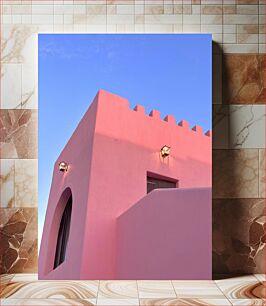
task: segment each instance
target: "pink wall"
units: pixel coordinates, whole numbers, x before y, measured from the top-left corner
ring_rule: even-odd
[[[40,279],[79,279],[81,266],[82,256],[82,249],[84,248],[83,237],[85,230],[86,213],[88,206],[88,193],[91,169],[91,162],[97,106],[97,95],[94,101],[81,121],[67,144],[55,163],[51,188],[49,197],[40,249],[38,273]],[[65,261],[53,271],[57,237],[60,221],[67,199],[60,201],[62,193],[68,188],[71,188],[73,200],[71,224],[68,247]],[[58,171],[58,165],[61,160],[67,161],[70,166],[68,171],[64,173]],[[86,174],[84,176],[84,169]]]
[[[117,224],[117,279],[212,279],[211,243],[212,239],[211,208],[211,188],[194,188],[192,189],[162,189],[154,190],[142,199],[122,215],[118,217]]]
[[[131,207],[139,200],[146,195],[146,177],[147,171],[178,180],[179,187],[185,187],[190,188],[211,186],[211,137],[204,135],[199,126],[192,131],[184,121],[182,126],[175,124],[173,116],[168,116],[166,121],[159,119],[159,111],[153,111],[150,116],[145,115],[143,107],[139,106],[135,110],[131,110],[127,100],[104,91],[99,91],[90,108],[58,159],[55,165],[53,181],[51,188],[40,254],[40,278],[65,278],[98,279],[116,279],[117,273],[116,248],[117,244],[116,225],[116,218]],[[58,226],[52,226],[53,215],[61,194],[66,187],[70,187],[73,194],[73,202],[70,240],[68,246],[66,262],[51,272],[51,263],[54,257],[55,249],[55,242],[46,238],[51,236],[56,237]],[[70,171],[62,175],[58,170],[58,163],[62,159],[70,164]],[[171,146],[171,155],[167,158],[162,160],[159,151],[164,144]],[[49,253],[50,259],[46,258]]]

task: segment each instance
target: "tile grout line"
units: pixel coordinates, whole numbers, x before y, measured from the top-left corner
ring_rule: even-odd
[[[177,293],[177,292],[173,283],[173,280],[171,280],[171,283],[172,285],[177,298],[178,300],[180,298]]]
[[[139,291],[138,284],[138,280],[136,280],[137,293],[138,297],[138,303],[140,306],[140,300]],[[134,1],[134,3],[135,3],[135,2]]]
[[[226,300],[228,300],[228,302],[232,305],[233,305],[229,299],[228,297],[227,299],[227,297],[222,290],[218,285],[214,279],[213,281],[214,283],[220,292],[222,293]]]

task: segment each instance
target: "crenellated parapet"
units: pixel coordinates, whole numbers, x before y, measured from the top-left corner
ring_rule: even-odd
[[[185,129],[190,129],[190,125],[188,121],[184,120],[182,120],[177,124],[174,116],[169,114],[164,117],[164,119],[161,118],[161,116],[160,111],[154,109],[150,111],[148,116],[153,118],[157,120],[162,120],[171,124],[176,124],[176,125]],[[203,134],[208,137],[210,137],[212,136],[212,132],[213,131],[209,130],[204,133],[203,129],[200,125],[196,125],[191,128],[191,131],[198,133],[199,135],[203,135]],[[144,115],[146,115],[145,109],[146,108],[142,105],[137,104],[133,109],[135,111]]]
[[[212,133],[211,130],[204,132],[202,126],[196,125],[191,128],[189,122],[185,120],[182,120],[177,123],[176,119],[173,115],[169,114],[162,118],[159,110],[153,109],[150,112],[146,111],[143,105],[138,104],[131,110],[128,100],[120,96],[111,93],[104,90],[99,90],[98,95],[98,100],[104,104],[104,108],[108,108],[110,112],[115,110],[113,109],[123,109],[127,114],[127,109],[130,114],[135,113],[144,118],[154,119],[158,123],[159,121],[164,122],[170,123],[173,128],[174,125],[179,128],[183,128],[187,132],[189,131],[197,135],[201,136],[205,136],[211,138]]]

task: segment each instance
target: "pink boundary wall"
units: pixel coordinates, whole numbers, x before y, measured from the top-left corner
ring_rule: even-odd
[[[147,201],[150,196],[146,196],[146,183],[147,173],[175,180],[180,188],[211,187],[211,131],[204,134],[201,127],[197,126],[191,129],[185,120],[176,125],[174,116],[168,115],[164,120],[160,120],[160,113],[154,110],[147,116],[143,107],[139,105],[133,110],[129,108],[129,102],[125,99],[105,91],[100,90],[86,113],[55,163],[53,177],[46,215],[39,257],[39,279],[118,279],[122,273],[120,263],[117,259],[121,250],[118,245],[120,237],[117,231],[117,218],[126,212],[140,200]],[[73,201],[70,233],[65,261],[53,271],[53,265],[60,219],[66,203],[66,199],[71,192]],[[164,159],[160,156],[160,148],[164,145],[168,145],[172,148],[170,156]],[[58,164],[61,160],[69,163],[69,170],[64,173],[58,171]],[[204,222],[211,222],[210,213],[202,216]],[[201,243],[201,248],[206,248],[211,255],[210,244]],[[211,205],[211,201],[204,203],[199,203],[199,206],[206,205],[207,211]],[[191,219],[198,217],[193,215],[187,215],[188,221],[193,226]],[[165,209],[161,213],[170,218],[170,212]],[[191,244],[191,240],[186,239],[185,231],[183,243]],[[196,253],[190,255],[200,264]],[[160,249],[160,243],[154,234],[154,240]],[[164,191],[165,200],[168,196],[168,192]],[[166,235],[169,228],[164,229]],[[129,278],[124,273],[123,278]],[[176,257],[178,263],[181,259]]]
[[[119,217],[117,223],[117,234],[118,238],[117,251],[117,279],[181,279],[185,280],[192,279],[212,279],[212,261],[211,252],[212,246],[211,242],[212,236],[212,231],[211,188],[196,188],[194,189],[162,189],[154,190],[142,199],[131,208]]]

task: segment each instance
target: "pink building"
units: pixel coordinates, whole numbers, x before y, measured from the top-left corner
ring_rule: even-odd
[[[127,100],[116,95],[100,90],[55,163],[44,227],[39,259],[39,279],[211,279],[211,171],[212,143],[210,130],[205,135],[199,125],[190,129],[188,123],[183,120],[176,125],[174,116],[168,115],[163,121],[158,110],[153,110],[146,116],[143,106],[137,105],[132,111]]]

